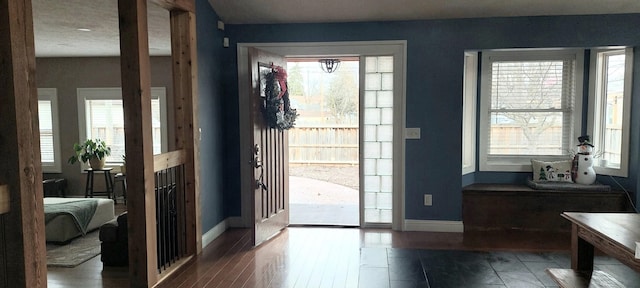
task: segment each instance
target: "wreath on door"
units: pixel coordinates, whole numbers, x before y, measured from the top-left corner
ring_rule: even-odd
[[[264,109],[264,114],[268,125],[272,128],[276,128],[280,130],[286,130],[294,127],[296,118],[298,115],[295,109],[291,108],[290,103],[289,95],[287,87],[287,73],[285,69],[279,66],[272,65],[268,72],[264,75],[265,83],[264,91],[266,96],[266,103]]]

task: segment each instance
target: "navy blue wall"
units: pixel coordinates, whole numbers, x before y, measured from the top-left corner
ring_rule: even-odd
[[[200,178],[201,192],[202,226],[203,232],[206,232],[226,218],[223,194],[224,166],[223,154],[224,144],[224,129],[222,113],[223,109],[221,101],[223,95],[222,91],[221,60],[223,56],[222,40],[223,36],[222,31],[216,29],[219,18],[206,0],[197,0],[196,5],[196,21],[198,64],[198,81],[199,107],[196,107],[199,117],[199,123],[202,133],[200,147]]]
[[[620,15],[550,17],[531,17],[354,23],[251,25],[227,25],[226,34],[231,39],[231,47],[224,50],[222,84],[226,96],[223,98],[225,135],[225,176],[230,180],[225,183],[225,205],[229,208],[227,216],[240,216],[239,173],[238,105],[236,43],[401,40],[407,40],[406,113],[407,127],[421,127],[423,139],[406,141],[406,219],[461,220],[461,186],[475,182],[501,182],[522,183],[528,173],[479,173],[461,177],[461,150],[463,50],[480,49],[541,47],[586,47],[616,45],[640,46],[640,14]],[[640,145],[640,113],[633,114],[631,173],[630,179],[622,179],[629,189],[635,191],[640,185],[640,180],[637,176]],[[634,91],[634,99],[640,99],[640,54],[636,51]],[[422,206],[422,196],[425,192],[433,194],[433,207]],[[635,100],[633,111],[640,111],[640,100]],[[202,41],[200,33],[197,38]]]

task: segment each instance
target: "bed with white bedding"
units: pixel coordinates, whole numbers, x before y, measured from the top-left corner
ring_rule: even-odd
[[[101,225],[114,219],[115,218],[114,203],[112,199],[84,198],[68,198],[44,197],[46,242],[67,242],[74,238],[85,234],[100,227]]]

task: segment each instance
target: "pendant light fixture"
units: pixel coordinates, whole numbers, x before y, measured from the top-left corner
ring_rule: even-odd
[[[322,70],[327,73],[331,73],[337,70],[340,65],[340,62],[342,62],[338,59],[320,59],[319,62]]]

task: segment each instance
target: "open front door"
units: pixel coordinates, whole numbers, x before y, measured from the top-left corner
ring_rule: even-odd
[[[286,68],[286,61],[283,57],[260,50],[252,48],[249,51],[251,86],[251,120],[253,124],[253,132],[250,137],[253,149],[250,164],[253,169],[254,182],[253,212],[254,225],[253,230],[253,242],[256,246],[272,237],[288,225],[289,221],[288,160],[288,131],[269,127],[265,115],[265,109],[267,101],[265,76],[279,67]]]

